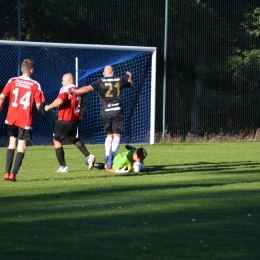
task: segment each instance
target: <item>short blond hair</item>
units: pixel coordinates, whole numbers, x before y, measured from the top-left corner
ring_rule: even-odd
[[[25,72],[29,73],[27,72],[31,72],[32,69],[34,69],[34,61],[30,59],[26,59],[22,62],[21,66],[21,70],[23,73]]]

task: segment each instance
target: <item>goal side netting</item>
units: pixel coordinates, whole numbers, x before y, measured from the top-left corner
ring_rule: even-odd
[[[0,66],[1,70],[0,77],[0,93],[10,78],[21,75],[20,66],[23,59],[28,58],[35,60],[35,71],[32,77],[40,83],[46,99],[45,105],[51,103],[57,96],[61,85],[61,81],[63,74],[70,72],[74,75],[78,88],[92,83],[96,80],[103,77],[102,73],[105,65],[112,65],[116,76],[124,76],[127,70],[132,72],[135,90],[124,89],[122,93],[122,109],[124,116],[124,128],[121,134],[121,143],[154,143],[155,111],[155,91],[156,47],[122,46],[100,45],[74,44],[50,43],[23,42],[13,41],[0,41]],[[102,122],[101,111],[101,105],[98,98],[98,94],[95,90],[94,92],[84,94],[83,103],[82,118],[78,130],[79,137],[87,144],[103,144],[105,139],[106,135]],[[27,145],[49,145],[53,144],[52,137],[55,124],[57,120],[57,108],[46,112],[44,116],[39,116],[35,111],[34,115],[33,132],[32,140]],[[0,147],[7,146],[9,141],[7,135],[5,121],[8,103],[8,98],[0,115]]]

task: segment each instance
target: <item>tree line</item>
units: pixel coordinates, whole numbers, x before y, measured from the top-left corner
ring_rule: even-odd
[[[168,0],[168,10],[165,10],[165,1],[135,0],[125,2],[120,0],[90,0],[86,1],[80,0],[20,0],[21,18],[18,22],[18,0],[0,0],[0,16],[1,22],[0,33],[1,39],[12,40],[17,40],[19,29],[21,40],[26,41],[127,45],[148,46],[156,46],[158,51],[157,60],[157,82],[156,131],[162,131],[162,109],[166,106],[165,120],[167,129],[170,133],[184,135],[188,133],[195,135],[222,131],[232,133],[243,130],[248,131],[255,130],[259,127],[260,109],[259,85],[260,81],[260,11],[259,2],[255,0],[238,0],[234,1],[218,0]],[[167,40],[167,59],[165,68],[164,52],[165,40]],[[168,22],[167,39],[165,37],[165,19],[168,13]],[[166,100],[163,96],[163,82],[166,82]],[[167,70],[165,79],[163,69]]]

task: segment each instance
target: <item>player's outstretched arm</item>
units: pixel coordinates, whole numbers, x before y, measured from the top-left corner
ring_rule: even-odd
[[[57,107],[61,105],[61,103],[62,105],[64,101],[62,99],[58,98],[56,99],[50,104],[45,106],[45,111],[47,111],[55,107]]]
[[[86,86],[84,86],[80,88],[76,89],[72,90],[74,91],[69,92],[69,95],[73,96],[74,95],[78,95],[93,91],[93,87],[90,85]]]
[[[116,169],[115,172],[116,173],[128,173],[129,171],[125,165],[124,167],[120,169]]]
[[[125,165],[123,168],[119,169],[112,169],[106,168],[106,165],[105,167],[108,172],[115,173],[128,173],[129,171]]]

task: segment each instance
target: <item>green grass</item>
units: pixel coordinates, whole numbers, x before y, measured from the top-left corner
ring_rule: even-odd
[[[53,147],[27,147],[25,158],[15,183],[4,181],[0,181],[0,228],[1,242],[0,247],[1,259],[56,259],[132,259],[163,260],[167,259],[230,260],[260,260],[260,161],[260,142],[230,142],[226,143],[201,143],[162,145],[144,145],[148,152],[145,173],[118,175],[95,169],[88,172],[82,155],[72,146],[64,146],[69,173],[55,173],[58,167]],[[88,146],[90,152],[96,155],[98,161],[103,161],[104,147],[100,146]],[[0,162],[4,173],[6,148],[0,148]],[[119,152],[123,151],[125,146],[121,145]]]

